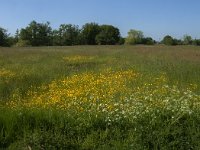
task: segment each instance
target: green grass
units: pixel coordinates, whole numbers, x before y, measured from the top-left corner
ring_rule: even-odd
[[[103,149],[132,149],[141,150],[145,149],[150,150],[154,149],[158,150],[179,149],[200,149],[200,107],[195,107],[191,106],[192,114],[176,110],[160,109],[152,106],[152,110],[148,113],[140,115],[134,120],[131,117],[125,118],[110,125],[106,121],[106,116],[102,114],[96,117],[96,114],[89,114],[85,112],[77,114],[66,111],[49,108],[44,109],[36,108],[30,109],[19,107],[15,109],[11,109],[6,106],[6,102],[12,101],[14,95],[15,100],[20,101],[30,99],[28,91],[39,92],[41,86],[50,84],[53,80],[60,79],[77,74],[88,72],[100,73],[107,68],[112,68],[112,70],[135,70],[143,76],[133,83],[132,87],[137,86],[142,87],[147,83],[154,82],[154,78],[158,77],[162,74],[165,74],[167,78],[167,84],[171,87],[176,86],[180,91],[184,91],[194,85],[197,87],[191,91],[198,96],[200,95],[200,47],[190,46],[176,46],[172,47],[168,46],[76,46],[72,47],[58,47],[0,48],[0,72],[3,68],[16,74],[8,78],[0,76],[0,148],[5,149]],[[62,59],[67,56],[88,56],[95,57],[94,60],[82,62],[69,62]],[[178,103],[173,107],[178,109]],[[150,103],[143,103],[145,110],[145,105]],[[138,93],[144,95],[149,93]],[[196,99],[192,97],[190,101]],[[160,94],[158,99],[162,97]],[[197,97],[196,101],[200,101]],[[156,90],[156,87],[151,88]]]

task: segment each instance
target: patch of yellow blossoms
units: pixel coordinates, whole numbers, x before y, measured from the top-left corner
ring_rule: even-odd
[[[78,63],[83,62],[90,61],[95,59],[97,57],[93,56],[83,56],[77,55],[75,56],[67,56],[63,57],[63,61],[64,60],[71,63],[75,63],[80,62]]]
[[[125,71],[106,71],[102,73],[94,73],[90,72],[71,76],[63,79],[53,81],[47,86],[43,88],[42,92],[37,93],[28,93],[31,98],[30,100],[21,103],[24,107],[37,108],[50,108],[52,107],[58,109],[68,110],[70,109],[74,111],[85,111],[98,109],[101,104],[107,104],[107,109],[113,109],[113,101],[116,101],[118,98],[122,100],[131,93],[131,88],[130,83],[138,78],[139,74],[130,70]],[[9,105],[16,106],[12,101]]]
[[[63,110],[73,114],[81,114],[85,113],[88,115],[93,115],[97,116],[101,115],[105,116],[105,120],[109,125],[120,120],[125,118],[134,119],[138,118],[147,114],[152,116],[150,118],[155,119],[160,113],[168,111],[172,116],[174,120],[175,120],[182,115],[186,114],[191,114],[200,108],[200,95],[194,93],[192,90],[196,85],[190,85],[192,89],[184,89],[180,90],[177,86],[168,85],[167,75],[163,74],[158,77],[149,77],[149,80],[145,82],[142,75],[132,70],[118,71],[107,70],[100,73],[87,72],[85,73],[74,75],[61,79],[52,81],[49,85],[42,86],[40,91],[33,92],[29,92],[30,99],[25,101],[15,100],[8,102],[7,105],[11,108],[19,108],[54,109]]]
[[[1,68],[0,71],[0,78],[5,78],[6,79],[11,78],[15,76],[15,73],[11,71],[4,68]]]

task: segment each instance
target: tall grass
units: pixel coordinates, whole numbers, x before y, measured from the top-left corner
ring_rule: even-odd
[[[173,47],[163,46],[75,46],[73,47],[6,48],[0,48],[0,148],[11,149],[138,149],[200,149],[200,94],[200,48],[192,46],[177,46]],[[95,78],[94,81],[101,79],[103,83],[94,88],[98,91],[109,91],[104,84],[111,88],[116,86],[116,92],[113,99],[106,99],[106,93],[102,100],[104,100],[100,106],[107,104],[113,107],[112,111],[108,108],[100,110],[98,106],[98,111],[87,106],[91,102],[89,101],[79,104],[87,91],[83,88],[81,92],[82,96],[77,99],[76,105],[71,106],[67,109],[59,109],[60,102],[54,107],[27,107],[23,105],[30,103],[41,96],[44,100],[52,100],[48,96],[60,91],[64,92],[69,84],[68,90],[73,90],[92,83],[81,78],[85,74],[94,74]],[[120,74],[127,70],[132,70],[140,75],[135,79],[127,78],[125,81]],[[77,80],[73,86],[70,83],[60,84],[66,79],[73,80],[76,76],[80,77],[81,85]],[[110,70],[110,77],[111,83],[105,79],[103,79],[105,70]],[[57,100],[65,99],[65,101],[71,101],[70,96],[65,95],[56,99]],[[79,112],[75,111],[74,107],[79,108],[83,106],[84,110]],[[126,89],[123,87],[127,81]],[[114,77],[119,74],[119,79]],[[51,87],[52,83],[55,87]],[[121,91],[117,91],[118,87]]]

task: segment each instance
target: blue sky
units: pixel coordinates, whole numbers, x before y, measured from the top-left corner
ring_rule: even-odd
[[[193,36],[193,38],[200,38],[200,0],[1,0],[0,7],[0,26],[7,29],[10,33],[14,34],[17,28],[21,28],[26,26],[33,20],[40,22],[50,21],[52,28],[58,28],[60,24],[65,23],[70,23],[75,24],[81,26],[88,22],[96,22],[100,24],[111,24],[118,27],[120,30],[122,35],[126,36],[129,29],[135,29],[142,30],[146,36],[150,36],[157,40],[162,39],[164,35],[168,34],[173,36],[177,38],[182,38],[183,34],[188,34]]]

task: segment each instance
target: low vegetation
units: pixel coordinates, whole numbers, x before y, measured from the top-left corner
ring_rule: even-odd
[[[98,149],[145,149],[149,150],[156,149],[200,149],[200,80],[199,76],[200,72],[200,48],[193,46],[178,46],[174,47],[166,46],[85,46],[63,47],[50,47],[6,48],[0,48],[0,148],[5,149]]]

